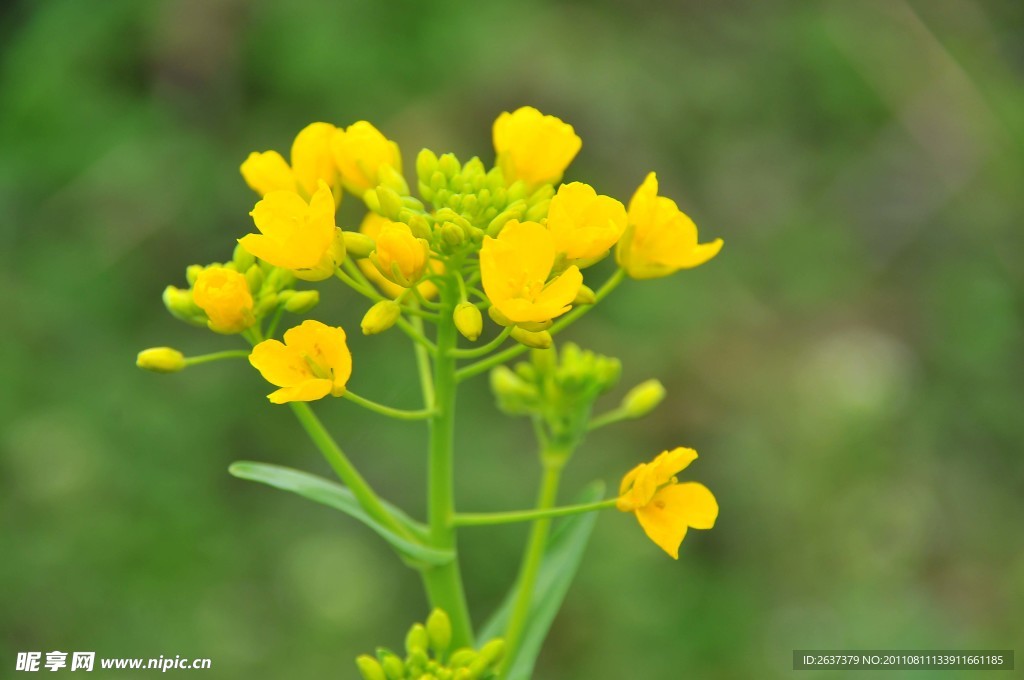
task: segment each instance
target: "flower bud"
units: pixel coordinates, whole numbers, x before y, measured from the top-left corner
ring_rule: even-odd
[[[389,650],[378,650],[378,655],[388,680],[402,680],[405,676],[405,665],[399,657]]]
[[[418,178],[422,181],[427,182],[437,168],[438,164],[438,159],[435,153],[429,149],[424,148],[418,154],[416,160],[416,169]]]
[[[501,661],[504,657],[506,649],[506,645],[503,639],[499,638],[490,641],[482,647],[479,654],[479,658],[484,661],[486,667],[492,667]]]
[[[408,196],[410,192],[406,181],[400,172],[390,165],[382,165],[378,172],[378,181],[379,185],[385,186],[397,193],[400,196]]]
[[[392,300],[382,300],[373,305],[364,316],[361,322],[361,328],[364,335],[371,335],[380,333],[385,331],[392,327],[399,317],[401,312],[401,308],[399,304]]]
[[[471,341],[476,341],[479,337],[482,331],[482,316],[480,311],[474,304],[467,302],[462,302],[455,309],[453,315],[453,320],[456,327],[462,335]]]
[[[546,331],[537,331],[539,332],[528,331],[516,325],[511,332],[511,337],[522,344],[535,349],[547,349],[551,347],[553,343],[553,339],[550,333]]]
[[[296,291],[285,301],[284,306],[286,311],[297,314],[303,314],[309,311],[319,303],[319,291],[315,290],[307,290],[305,291]]]
[[[451,643],[452,633],[452,629],[451,622],[447,614],[443,610],[436,608],[431,613],[426,622],[426,627],[431,647],[437,656],[441,656],[446,653]]]
[[[467,647],[462,647],[452,653],[449,659],[449,666],[453,669],[457,669],[465,667],[469,665],[477,658],[478,654],[475,650]]]
[[[584,285],[581,285],[576,297],[572,302],[573,306],[582,305],[591,305],[596,303],[596,297],[594,291],[590,288]]]
[[[423,624],[416,623],[410,628],[405,641],[407,653],[411,655],[417,652],[425,654],[429,643],[429,638],[426,629]]]
[[[387,186],[380,185],[376,189],[376,194],[379,205],[377,212],[391,220],[399,220],[399,213],[403,207],[400,195],[393,189]]]
[[[244,270],[247,284],[251,293],[254,294],[258,293],[262,287],[265,279],[265,275],[263,270],[259,265],[254,263]]]
[[[237,270],[241,272],[246,271],[256,263],[256,258],[243,247],[239,243],[234,248],[232,260]]]
[[[453,153],[446,153],[441,156],[438,163],[438,169],[447,179],[451,179],[461,172],[461,165]]]
[[[191,291],[177,288],[173,286],[167,286],[163,292],[162,299],[165,306],[172,315],[181,320],[197,325],[206,326],[206,315],[194,302]]]
[[[368,655],[362,655],[356,658],[356,664],[364,680],[388,680],[383,668],[377,660]]]
[[[444,242],[449,246],[456,247],[462,244],[465,239],[465,234],[462,228],[451,222],[445,222],[441,228],[441,236]]]
[[[656,379],[650,379],[639,384],[627,392],[621,403],[621,409],[632,418],[639,418],[649,413],[661,403],[665,396],[666,392],[661,382]]]
[[[136,365],[142,369],[160,373],[170,373],[182,371],[186,366],[185,358],[180,351],[167,347],[148,348],[138,353]]]
[[[357,232],[343,231],[342,234],[346,251],[351,257],[358,259],[367,257],[373,250],[375,246],[374,240],[368,236]]]

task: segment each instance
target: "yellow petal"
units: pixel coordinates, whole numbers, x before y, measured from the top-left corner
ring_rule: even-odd
[[[401,172],[401,160],[397,146],[367,121],[359,121],[344,129],[339,128],[334,132],[331,142],[332,151],[340,173],[341,179],[348,190],[361,196],[369,189],[378,185],[380,167],[388,165]]]
[[[338,396],[343,393],[346,384],[351,374],[352,367],[351,354],[347,346],[345,333],[342,328],[328,326],[316,320],[306,320],[301,324],[285,332],[284,339],[289,348],[294,348],[323,370],[325,374],[329,374],[331,378],[330,392]]]
[[[663,502],[666,511],[681,516],[689,527],[705,530],[713,528],[718,515],[719,509],[716,499],[708,488],[697,482],[687,482],[678,484],[672,484],[660,490],[654,497],[654,503]]]
[[[658,486],[665,484],[673,477],[692,463],[699,456],[693,448],[678,447],[672,450],[661,452],[651,463],[652,473]]]
[[[296,187],[295,178],[289,165],[277,151],[268,151],[261,153],[253,151],[241,165],[240,170],[244,179],[249,186],[261,196],[271,192],[284,190],[294,191]]]
[[[331,381],[326,379],[311,379],[290,387],[284,387],[268,395],[268,399],[273,403],[280,404],[296,401],[313,401],[324,397],[331,392]]]
[[[569,260],[591,259],[603,255],[620,237],[627,227],[627,214],[623,205],[611,197],[600,195],[589,185],[577,182],[561,185],[551,202],[547,219],[547,227],[553,236],[557,252],[564,253]]]
[[[657,494],[654,501],[637,509],[636,514],[638,521],[648,537],[674,559],[678,559],[678,549],[687,532],[688,527],[685,517],[670,511],[665,504],[657,500]]]
[[[537,298],[537,305],[545,310],[545,318],[540,320],[545,321],[556,317],[566,312],[571,308],[571,304],[576,297],[582,285],[583,277],[578,267],[573,265],[547,285]]]
[[[495,120],[493,128],[493,141],[498,158],[497,165],[501,168],[508,184],[520,179],[531,186],[547,182],[557,182],[580,149],[582,144],[572,127],[554,116],[545,115],[533,107],[522,107],[512,113],[504,112]]]
[[[317,190],[320,180],[331,186],[337,182],[338,170],[331,148],[331,140],[336,129],[334,125],[322,122],[314,122],[299,132],[294,141],[291,150],[292,169],[295,179],[307,195],[311,195]]]
[[[294,348],[288,347],[276,339],[272,339],[261,342],[255,346],[249,357],[250,363],[259,370],[264,379],[277,387],[290,387],[315,377],[301,353]]]

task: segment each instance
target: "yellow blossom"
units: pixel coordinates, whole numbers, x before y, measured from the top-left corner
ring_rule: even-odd
[[[570,125],[553,116],[543,114],[533,107],[521,107],[512,113],[504,112],[498,116],[493,127],[493,141],[497,156],[497,163],[509,184],[520,179],[529,186],[558,182],[567,168],[581,148],[582,142]]]
[[[513,323],[545,322],[568,311],[582,284],[582,274],[574,264],[554,280],[548,281],[556,256],[554,239],[546,228],[535,222],[510,220],[502,229],[497,238],[485,237],[480,254],[480,265],[483,287],[493,306]]]
[[[329,395],[343,396],[352,368],[352,358],[346,342],[346,334],[342,328],[328,326],[316,320],[306,320],[301,324],[286,331],[284,335],[284,343],[274,339],[264,341],[255,346],[249,357],[250,362],[268,382],[281,388],[267,396],[270,401],[277,404],[295,401],[313,401]]]
[[[647,536],[673,558],[677,560],[679,547],[689,528],[708,529],[713,527],[718,514],[717,502],[711,492],[703,485],[695,482],[679,483],[676,475],[697,458],[697,452],[692,449],[679,447],[670,451],[664,451],[650,463],[642,463],[626,474],[622,481],[617,506],[622,512],[634,512]]]
[[[429,259],[430,251],[428,243],[423,239],[418,239],[414,237],[409,226],[403,223],[388,221],[381,225],[375,239],[376,247],[370,258],[384,277],[404,288],[410,287],[422,277]]]
[[[557,252],[563,254],[570,260],[581,260],[597,258],[604,255],[618,240],[627,227],[627,212],[622,203],[608,196],[598,195],[592,187],[584,183],[575,182],[561,185],[551,201],[546,224],[553,237]]]
[[[401,173],[401,158],[397,144],[387,138],[368,121],[359,121],[344,129],[338,128],[332,133],[331,148],[345,188],[361,197],[368,190],[378,186],[380,169],[384,166],[389,166]]]
[[[248,234],[238,241],[247,251],[273,265],[292,270],[297,277],[311,281],[321,280],[332,276],[345,255],[344,242],[341,232],[334,224],[335,206],[331,191],[327,184],[322,181],[308,203],[295,192],[275,191],[267,194],[250,213],[260,234]]]
[[[336,127],[328,123],[316,122],[307,126],[297,134],[291,149],[291,165],[276,151],[252,152],[240,168],[243,177],[249,186],[262,196],[274,191],[294,191],[308,197],[315,192],[321,180],[333,187],[337,184],[338,170],[330,146]],[[341,194],[339,190],[336,197],[340,199]]]
[[[405,292],[405,288],[385,278],[374,264],[368,259],[361,259],[356,262],[364,275],[380,289],[383,294],[391,298],[396,298]],[[390,220],[374,212],[368,212],[360,226],[360,233],[376,241],[384,224],[390,224]],[[436,285],[430,281],[422,281],[416,287],[418,292],[426,299],[430,299],[436,296],[438,291]],[[438,274],[443,273],[444,267],[442,263],[435,259],[431,259],[429,265],[429,273]]]
[[[199,273],[193,285],[192,294],[195,304],[203,310],[208,318],[208,325],[210,329],[220,333],[231,334],[243,331],[254,323],[253,305],[254,301],[245,276],[235,270],[217,266],[211,266],[204,269]]]
[[[628,231],[619,242],[616,252],[617,263],[632,277],[638,279],[658,278],[671,274],[680,269],[693,268],[713,258],[720,250],[724,242],[720,238],[709,243],[699,244],[697,227],[689,217],[679,209],[676,203],[669,198],[658,196],[658,185],[656,175],[652,171],[631,199],[628,211]]]

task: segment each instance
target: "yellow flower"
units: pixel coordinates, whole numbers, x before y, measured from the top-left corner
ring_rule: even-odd
[[[241,166],[240,170],[247,184],[261,196],[276,191],[293,191],[308,197],[315,192],[321,179],[331,187],[337,185],[338,169],[331,151],[330,142],[336,129],[334,125],[316,121],[298,132],[291,149],[291,167],[277,151],[252,152]],[[341,195],[339,190],[337,194],[339,200]]]
[[[401,173],[401,158],[397,144],[389,140],[368,121],[359,121],[344,129],[338,128],[332,133],[331,148],[345,188],[361,197],[368,190],[378,186],[380,169],[386,165]]]
[[[582,274],[574,264],[559,276],[548,282],[556,257],[554,239],[548,230],[536,222],[509,220],[496,238],[485,237],[480,254],[480,265],[484,289],[494,308],[514,323],[545,322],[568,311],[582,284]]]
[[[598,195],[592,187],[584,183],[574,182],[561,185],[551,201],[547,219],[547,227],[553,235],[557,253],[563,253],[570,260],[584,260],[601,257],[616,243],[627,227],[627,213],[622,203],[608,196]]]
[[[297,277],[311,281],[321,280],[332,276],[345,255],[343,236],[335,224],[335,206],[331,190],[322,180],[308,204],[296,192],[276,191],[269,193],[257,203],[250,214],[260,234],[248,234],[238,241],[247,251],[273,265],[292,270]]]
[[[272,403],[280,404],[293,401],[310,401],[322,398],[328,395],[343,396],[352,368],[352,358],[346,342],[346,334],[342,328],[328,326],[316,320],[306,320],[301,324],[286,331],[284,335],[284,343],[273,339],[264,341],[255,346],[249,357],[250,362],[268,382],[281,388],[267,396]]]
[[[695,482],[679,483],[675,476],[697,458],[697,452],[692,449],[679,447],[670,451],[664,451],[650,463],[642,463],[626,474],[622,481],[617,506],[622,512],[634,512],[647,536],[673,558],[677,560],[679,547],[689,528],[708,529],[713,527],[718,514],[717,502],[711,492],[703,485]]]
[[[493,141],[497,156],[497,163],[509,185],[518,179],[531,186],[559,181],[567,168],[581,148],[582,141],[575,133],[572,126],[553,116],[543,114],[533,107],[522,107],[512,113],[503,112],[496,120],[493,126]]]
[[[254,323],[253,306],[254,302],[245,276],[238,272],[224,267],[212,266],[204,269],[198,274],[192,289],[193,300],[207,315],[209,328],[219,333],[230,334],[241,332]]]
[[[385,278],[369,259],[359,259],[357,264],[364,275],[380,289],[383,294],[391,298],[396,298],[405,292],[405,288]],[[360,232],[376,241],[384,224],[390,224],[390,220],[374,212],[368,212],[360,226]],[[423,281],[416,286],[419,293],[426,299],[430,299],[437,295],[437,288],[433,282]],[[444,267],[440,261],[432,259],[429,264],[429,273],[438,274],[443,273]]]
[[[376,247],[370,258],[384,277],[404,288],[408,288],[421,278],[428,262],[430,252],[428,243],[423,239],[418,239],[413,236],[410,227],[404,223],[388,221],[381,225],[376,237]]]
[[[631,199],[628,212],[629,229],[620,241],[616,250],[616,258],[619,265],[633,278],[644,279],[663,277],[682,269],[695,267],[713,258],[721,249],[723,242],[721,238],[709,243],[699,244],[697,227],[690,218],[679,209],[673,200],[659,196],[656,175],[652,171]]]

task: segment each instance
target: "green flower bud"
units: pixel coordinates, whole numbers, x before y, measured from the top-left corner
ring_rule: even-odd
[[[429,149],[424,148],[418,154],[416,160],[416,169],[417,175],[420,181],[429,183],[430,178],[437,169],[438,165],[438,159],[435,153]]]
[[[446,178],[450,180],[460,173],[461,169],[461,165],[453,153],[445,153],[440,158],[438,162],[438,170],[443,173]]]
[[[244,270],[247,284],[251,293],[255,295],[260,291],[266,278],[263,269],[258,265],[254,263]]]
[[[396,221],[399,219],[399,214],[403,207],[400,195],[393,189],[387,186],[381,185],[376,188],[376,194],[379,205],[378,213],[391,220]]]
[[[445,222],[441,228],[441,236],[444,242],[448,245],[454,247],[461,245],[465,239],[465,233],[463,229],[457,225],[451,222]]]
[[[258,298],[253,311],[253,315],[258,318],[260,318],[267,314],[279,304],[278,294],[274,292],[270,292]]]
[[[382,300],[373,305],[364,316],[361,322],[361,328],[364,335],[371,335],[380,333],[385,331],[392,327],[399,317],[401,313],[401,307],[393,300]]]
[[[525,219],[529,221],[539,221],[545,218],[549,211],[551,200],[547,199],[531,205],[525,214]]]
[[[363,194],[362,198],[368,210],[382,215],[381,204],[375,188],[366,190]]]
[[[639,418],[649,413],[663,401],[666,393],[665,389],[661,382],[656,379],[650,379],[639,384],[627,392],[621,403],[622,410],[632,418]]]
[[[346,252],[352,257],[358,259],[367,257],[375,248],[375,242],[370,237],[358,232],[344,231],[342,233]]]
[[[407,653],[412,656],[415,652],[421,652],[425,654],[429,644],[429,638],[425,626],[419,623],[414,623],[407,634],[405,642]]]
[[[239,244],[237,244],[234,249],[232,259],[238,271],[243,272],[256,263],[256,258]]]
[[[503,639],[499,638],[490,641],[481,648],[479,655],[479,659],[484,662],[485,666],[489,668],[494,666],[501,661],[504,657],[506,649],[506,645]]]
[[[388,680],[383,668],[377,660],[368,655],[362,655],[356,658],[356,664],[364,680]]]
[[[299,314],[303,314],[309,311],[319,303],[319,291],[315,290],[307,290],[305,291],[295,291],[284,303],[285,310],[291,313]]]
[[[473,304],[468,302],[462,302],[455,309],[453,315],[453,320],[456,327],[462,335],[471,341],[476,341],[479,337],[482,331],[482,315],[478,308]]]
[[[550,333],[546,331],[535,332],[526,330],[519,326],[515,326],[511,333],[511,337],[522,344],[535,349],[547,349],[551,347],[553,343],[553,339]]]
[[[186,279],[190,286],[194,284],[199,275],[205,268],[202,265],[194,264],[187,267],[186,272]]]
[[[406,222],[415,238],[422,239],[429,239],[431,234],[431,229],[430,224],[425,216],[418,214],[413,214]]]
[[[443,610],[436,608],[431,613],[426,622],[426,629],[429,639],[431,648],[437,656],[441,657],[447,652],[451,643],[452,633],[452,628],[450,618]]]
[[[155,347],[138,352],[136,364],[139,368],[159,373],[170,373],[182,371],[186,366],[184,355],[180,351],[167,347]]]
[[[405,676],[405,665],[401,658],[388,650],[380,649],[377,653],[388,680],[402,680]]]
[[[591,305],[596,303],[596,297],[594,291],[585,285],[581,285],[576,297],[573,301],[572,305]]]
[[[206,326],[206,314],[195,304],[190,290],[179,289],[173,286],[167,286],[163,292],[162,299],[165,306],[172,315],[181,320],[197,325]]]
[[[400,196],[407,196],[410,194],[408,185],[405,179],[399,171],[389,165],[383,165],[379,168],[378,175],[378,182],[380,186],[384,186],[395,192]]]
[[[453,652],[449,659],[449,666],[453,669],[457,669],[466,667],[472,663],[477,658],[478,654],[475,650],[467,647],[463,647]]]

